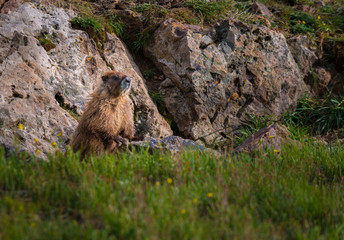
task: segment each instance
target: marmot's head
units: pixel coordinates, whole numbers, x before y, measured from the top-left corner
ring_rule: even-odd
[[[109,95],[114,98],[121,96],[127,95],[129,93],[131,86],[131,78],[122,73],[114,71],[110,71],[103,74],[102,78],[103,82],[101,86],[101,90],[104,94]]]

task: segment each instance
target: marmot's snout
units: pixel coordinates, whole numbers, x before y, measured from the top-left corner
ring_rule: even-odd
[[[131,86],[131,78],[127,76],[125,76],[122,80],[121,85],[122,91],[127,92],[130,90]]]

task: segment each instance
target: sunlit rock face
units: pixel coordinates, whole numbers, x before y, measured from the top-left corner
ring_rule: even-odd
[[[209,30],[204,30],[197,26],[185,25],[170,19],[161,24],[146,48],[145,53],[165,75],[166,79],[160,83],[160,87],[167,109],[173,116],[180,130],[186,137],[194,139],[203,139],[210,144],[215,140],[228,137],[234,130],[240,126],[247,114],[256,115],[270,115],[276,118],[295,106],[297,100],[307,89],[299,69],[289,49],[284,36],[263,26],[250,25],[239,21],[229,20],[219,23]]]

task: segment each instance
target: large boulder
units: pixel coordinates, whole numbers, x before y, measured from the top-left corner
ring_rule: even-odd
[[[161,24],[145,49],[145,53],[165,75],[167,79],[160,83],[160,90],[164,95],[164,101],[168,110],[173,116],[180,130],[186,138],[203,139],[208,143],[212,143],[217,139],[230,136],[232,130],[240,126],[246,114],[257,115],[271,115],[277,118],[295,105],[297,100],[306,89],[299,69],[289,49],[284,36],[263,26],[250,25],[239,21],[231,20],[224,21],[216,25],[210,31],[205,31],[196,26],[184,25],[170,19]]]
[[[42,157],[53,150],[55,143],[63,145],[75,128],[77,121],[74,117],[82,113],[89,96],[98,84],[102,74],[110,69],[99,53],[95,44],[84,31],[71,29],[70,20],[75,17],[75,13],[51,6],[37,5],[26,3],[18,5],[18,11],[12,11],[7,14],[0,14],[0,145],[15,146],[33,153],[35,152]],[[118,40],[118,45],[111,45],[113,49],[107,48],[107,52],[111,52],[112,56],[106,55],[110,59],[117,58],[122,60],[112,68],[118,71],[128,71],[128,75],[133,77],[133,98],[136,105],[137,114],[140,121],[136,121],[137,135],[142,136],[163,137],[171,134],[171,130],[164,119],[162,119],[148,95],[137,67],[130,71],[128,69],[135,65],[130,57],[125,57],[126,52],[122,52],[117,56],[116,48],[123,49],[123,44]]]

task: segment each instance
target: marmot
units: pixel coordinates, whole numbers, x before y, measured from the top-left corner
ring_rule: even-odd
[[[102,81],[100,85],[91,96],[91,100],[87,105],[84,112],[81,117],[78,125],[72,137],[71,144],[72,149],[74,152],[81,150],[82,158],[84,158],[87,153],[94,153],[98,154],[102,152],[112,152],[121,144],[126,143],[134,137],[134,132],[133,111],[131,101],[128,96],[131,86],[131,79],[123,73],[113,71],[105,73],[102,77]]]

